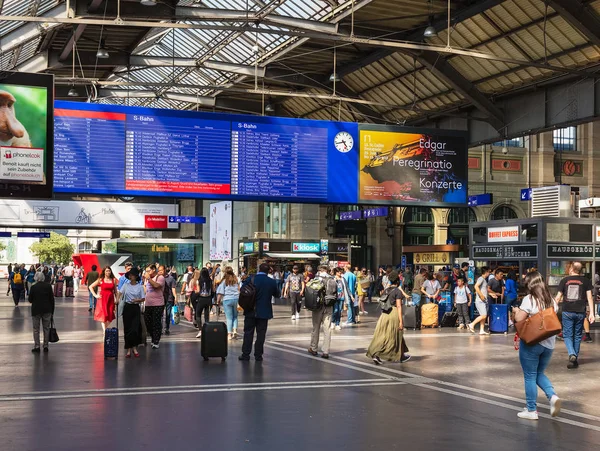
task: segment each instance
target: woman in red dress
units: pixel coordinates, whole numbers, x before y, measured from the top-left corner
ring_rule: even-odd
[[[94,320],[102,323],[103,333],[110,324],[115,318],[115,303],[118,283],[110,267],[106,266],[103,270],[102,277],[98,278],[89,288],[90,292],[100,301],[96,303],[96,308],[94,314]],[[96,286],[98,286],[97,294],[93,291]]]

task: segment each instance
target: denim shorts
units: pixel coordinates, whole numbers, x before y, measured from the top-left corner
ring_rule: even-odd
[[[475,301],[475,306],[480,316],[487,316],[488,312],[487,311],[487,303],[477,300]]]

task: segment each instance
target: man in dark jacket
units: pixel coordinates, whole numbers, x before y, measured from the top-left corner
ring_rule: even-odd
[[[242,349],[242,354],[238,359],[242,361],[249,361],[252,348],[252,342],[254,338],[254,333],[256,329],[257,337],[254,346],[254,355],[256,361],[263,361],[264,345],[268,323],[268,320],[273,318],[273,313],[271,301],[272,297],[276,296],[278,290],[276,281],[268,277],[269,269],[269,265],[264,263],[259,266],[259,271],[254,278],[248,278],[245,283],[253,282],[256,289],[256,308],[252,311],[245,311],[244,334]]]
[[[49,336],[49,330],[52,316],[54,312],[55,302],[52,285],[44,281],[45,277],[41,271],[37,271],[34,277],[34,283],[31,288],[28,301],[32,304],[31,309],[33,324],[34,347],[31,352],[40,353],[40,321],[42,322],[44,338],[43,346],[44,352],[48,352]]]

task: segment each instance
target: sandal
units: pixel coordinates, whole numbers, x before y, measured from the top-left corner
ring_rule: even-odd
[[[124,356],[127,358],[131,358],[131,353],[128,353]]]
[[[140,355],[139,352],[134,351],[134,357],[139,358]]]

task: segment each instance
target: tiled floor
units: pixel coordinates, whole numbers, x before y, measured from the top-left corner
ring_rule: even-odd
[[[407,332],[407,341],[413,356],[409,363],[376,366],[364,356],[378,315],[375,305],[369,307],[371,314],[362,318],[362,325],[334,333],[330,360],[311,357],[307,352],[310,330],[310,314],[304,310],[300,321],[291,322],[287,306],[276,306],[276,317],[269,325],[264,362],[238,362],[241,342],[232,342],[227,361],[202,362],[195,329],[187,323],[172,327],[173,334],[162,339],[160,350],[141,349],[141,358],[104,361],[100,327],[87,311],[87,294],[82,290],[80,298],[59,300],[55,317],[61,340],[45,355],[32,355],[30,309],[27,302],[16,309],[6,293],[4,284],[0,286],[0,374],[0,450],[57,450],[312,450],[331,449],[362,450],[398,449],[411,450],[591,450],[600,448],[600,377],[599,344],[583,344],[580,369],[575,372],[567,370],[565,346],[559,342],[548,374],[564,401],[562,417],[550,420],[546,400],[539,397],[541,418],[538,422],[519,420],[515,415],[524,405],[522,375],[511,335],[475,336],[450,329]]]

